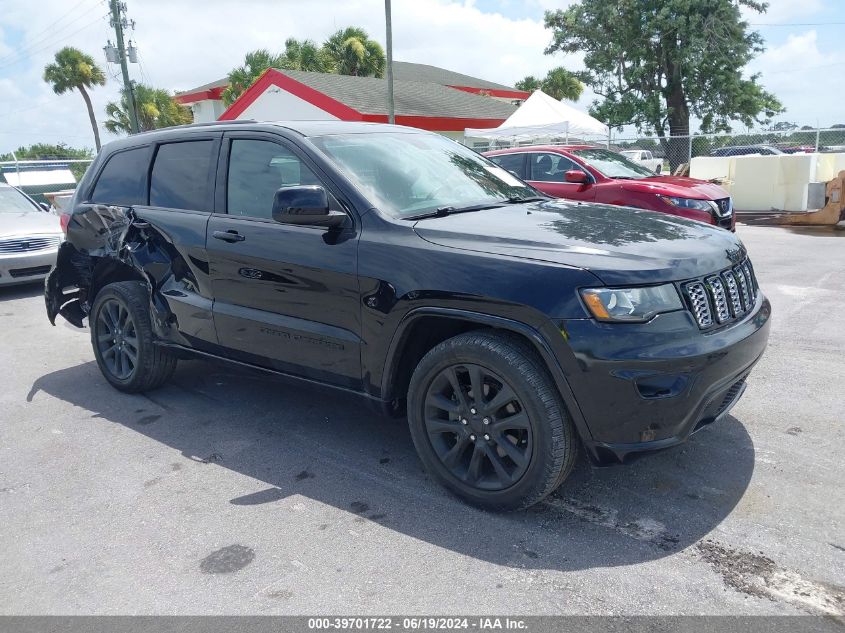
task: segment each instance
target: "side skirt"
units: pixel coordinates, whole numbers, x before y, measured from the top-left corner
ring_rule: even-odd
[[[326,387],[365,399],[379,413],[389,417],[394,408],[393,403],[364,392],[312,379],[237,360],[176,344],[158,340],[155,345],[171,350],[181,358],[200,357],[232,364],[253,370],[274,375],[297,382],[322,387]]]

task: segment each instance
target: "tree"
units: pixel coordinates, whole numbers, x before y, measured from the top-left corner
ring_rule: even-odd
[[[767,4],[754,0],[583,0],[569,8],[545,13],[545,25],[554,33],[546,54],[583,52],[586,71],[581,78],[603,99],[592,104],[591,113],[612,127],[633,124],[638,130],[657,133],[674,169],[686,156],[687,138],[667,140],[666,136],[685,136],[690,134],[690,115],[700,118],[702,132],[730,131],[730,122],[737,120],[750,127],[754,122],[763,123],[784,109],[774,95],[765,91],[758,82],[759,74],[744,79],[742,69],[764,49],[761,34],[748,30],[748,23],[741,19],[740,8],[745,7],[759,13],[766,11]]]
[[[133,88],[139,131],[147,131],[159,128],[192,123],[192,116],[190,110],[176,102],[166,90],[153,88],[144,84],[135,84]],[[127,91],[123,89],[120,103],[111,102],[106,105],[106,113],[109,117],[105,124],[106,129],[114,134],[131,132],[130,118],[128,112],[128,96]]]
[[[228,75],[228,85],[222,94],[222,99],[227,106],[232,104],[242,93],[254,83],[257,78],[269,68],[283,65],[283,56],[274,55],[264,48],[246,53],[244,64],[232,70]]]
[[[550,70],[542,81],[530,75],[514,84],[517,89],[530,92],[540,89],[557,100],[566,99],[577,102],[583,91],[583,85],[576,75],[561,67]]]
[[[87,90],[95,86],[101,86],[105,84],[105,76],[102,69],[97,65],[92,57],[73,47],[64,47],[55,54],[53,63],[47,65],[44,70],[43,77],[44,81],[50,84],[55,93],[59,95],[74,89],[78,90],[84,99],[87,109],[94,136],[96,150],[99,151],[101,146],[97,124],[91,100]]]
[[[14,152],[0,154],[0,161],[25,160],[79,159],[93,159],[93,153],[89,148],[73,148],[64,143],[54,144],[37,143],[26,147],[20,147]],[[78,181],[91,163],[70,163],[70,169]]]
[[[515,88],[522,91],[533,92],[542,88],[542,84],[543,82],[532,75],[528,75],[515,83]]]
[[[285,50],[279,61],[279,67],[285,69],[328,73],[333,71],[333,64],[327,53],[312,40],[298,40],[294,38],[290,38],[285,41]]]
[[[379,43],[370,39],[366,31],[358,27],[348,27],[335,33],[323,44],[323,49],[335,68],[336,73],[346,75],[383,77],[386,65],[386,59],[384,51]]]

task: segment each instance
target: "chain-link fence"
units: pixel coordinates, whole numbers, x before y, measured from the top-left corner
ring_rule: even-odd
[[[664,169],[674,171],[694,158],[700,156],[733,156],[759,154],[766,155],[784,153],[841,152],[845,151],[845,128],[814,129],[802,128],[803,129],[754,131],[726,134],[704,134],[671,137],[641,136],[622,138],[611,137],[611,149],[622,150],[640,149],[652,152],[654,158],[664,158]]]
[[[62,200],[67,199],[94,159],[73,159],[57,158],[54,159],[0,161],[0,181],[19,188],[38,202],[44,202],[57,208]]]
[[[784,130],[751,131],[725,134],[702,134],[683,136],[620,136],[612,135],[608,138],[558,138],[540,141],[544,144],[561,145],[570,144],[584,144],[607,147],[615,151],[642,150],[651,153],[653,159],[663,159],[662,173],[675,172],[690,162],[692,158],[700,156],[726,156],[807,152],[845,152],[845,127],[818,129],[805,128]],[[507,147],[538,144],[538,141],[523,141],[513,143],[505,139],[492,142],[479,139],[467,138],[462,142],[480,152]]]

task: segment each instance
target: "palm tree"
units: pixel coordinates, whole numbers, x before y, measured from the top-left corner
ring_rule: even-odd
[[[285,41],[285,50],[280,59],[279,67],[285,69],[329,73],[333,71],[333,64],[325,50],[321,48],[312,40],[307,39],[300,41],[294,38],[290,38]]]
[[[153,88],[143,84],[135,84],[133,88],[139,131],[144,131],[193,122],[190,110],[176,102],[166,90]],[[126,90],[123,90],[120,104],[113,102],[108,103],[106,107],[106,113],[109,117],[105,124],[106,129],[111,133],[132,132],[128,112],[128,96]]]
[[[557,100],[568,99],[566,100],[577,101],[583,92],[584,86],[576,75],[559,66],[549,72],[542,84],[542,90]]]
[[[50,84],[56,94],[60,95],[70,90],[77,89],[81,94],[85,102],[94,135],[96,149],[99,151],[101,146],[97,124],[91,100],[86,89],[96,86],[104,86],[106,79],[102,69],[97,65],[92,57],[73,47],[64,47],[55,54],[55,63],[49,64],[45,67],[43,77],[44,81]]]
[[[379,43],[370,39],[366,31],[357,27],[348,27],[336,32],[325,42],[323,49],[331,60],[337,73],[345,75],[383,77],[386,64],[384,51]]]
[[[260,49],[246,53],[244,64],[232,70],[228,76],[228,86],[222,95],[223,100],[226,105],[230,105],[263,73],[269,68],[281,66],[283,62],[283,56],[275,56],[265,49]]]
[[[538,79],[532,75],[529,75],[521,80],[517,81],[514,85],[516,89],[523,91],[529,92],[533,92],[537,90],[542,88],[542,81]]]

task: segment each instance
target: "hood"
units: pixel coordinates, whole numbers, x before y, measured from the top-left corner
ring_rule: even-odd
[[[51,213],[34,210],[30,212],[0,212],[0,238],[49,234],[62,235],[59,217]]]
[[[655,176],[639,180],[623,181],[622,189],[629,191],[698,199],[715,200],[730,197],[729,193],[719,185],[707,181],[677,176]]]
[[[708,274],[729,267],[746,255],[742,243],[730,232],[705,224],[670,215],[616,206],[557,201],[523,204],[420,220],[413,228],[421,238],[438,245],[465,250],[538,260],[585,269],[591,272],[608,285],[644,284],[683,280]]]

